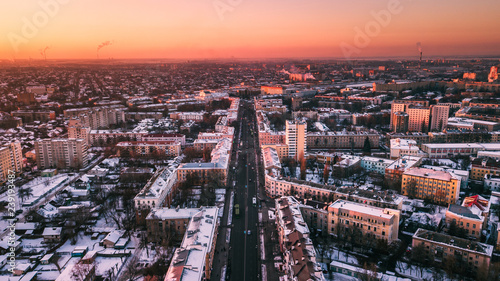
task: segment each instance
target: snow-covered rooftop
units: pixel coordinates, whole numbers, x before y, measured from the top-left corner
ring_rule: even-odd
[[[174,253],[171,264],[165,277],[165,281],[190,281],[203,280],[205,273],[205,266],[207,256],[212,250],[214,236],[218,225],[217,220],[218,207],[205,207],[193,216],[188,225],[181,245]]]

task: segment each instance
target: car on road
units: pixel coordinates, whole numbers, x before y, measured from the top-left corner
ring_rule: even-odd
[[[256,206],[257,202],[256,197],[253,197],[252,200],[253,205]]]
[[[247,235],[251,235],[251,230],[247,230],[246,234],[247,232]]]

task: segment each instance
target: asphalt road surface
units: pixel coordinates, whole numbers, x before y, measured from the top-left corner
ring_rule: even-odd
[[[258,201],[255,207],[252,200],[256,195],[256,176],[255,166],[258,155],[256,155],[255,138],[257,134],[254,126],[255,122],[255,115],[250,107],[252,103],[244,103],[243,108],[241,134],[241,140],[238,144],[239,154],[235,178],[236,183],[234,204],[239,204],[240,208],[240,217],[233,216],[233,225],[231,234],[230,253],[229,259],[230,267],[229,280],[238,281],[247,281],[260,280],[260,269],[258,247],[258,232],[257,228],[258,220]],[[253,130],[253,135],[250,131]]]

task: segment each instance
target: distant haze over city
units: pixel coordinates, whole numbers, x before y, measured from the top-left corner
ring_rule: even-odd
[[[0,59],[113,59],[150,58],[194,59],[247,58],[354,58],[393,57],[418,58],[417,42],[421,42],[423,58],[459,56],[497,56],[500,39],[497,17],[500,6],[499,1],[486,1],[476,2],[472,5],[470,1],[370,1],[366,0],[353,2],[339,1],[231,1],[227,0],[199,1],[96,1],[42,0],[38,1],[5,1],[0,4],[1,11],[7,11],[0,20]]]

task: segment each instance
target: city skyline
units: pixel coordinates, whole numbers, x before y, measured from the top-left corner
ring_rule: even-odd
[[[500,43],[500,33],[495,27],[495,13],[500,6],[497,1],[483,1],[472,9],[467,1],[379,1],[358,1],[351,3],[336,1],[293,2],[274,1],[270,3],[263,1],[210,0],[193,3],[110,1],[103,3],[92,1],[81,2],[66,0],[43,0],[39,1],[0,3],[0,9],[10,12],[1,19],[0,32],[4,35],[0,41],[0,59],[135,59],[158,58],[181,59],[266,58],[340,58],[401,57],[418,58],[417,41],[421,43],[424,58],[444,56],[499,56],[496,46]]]

